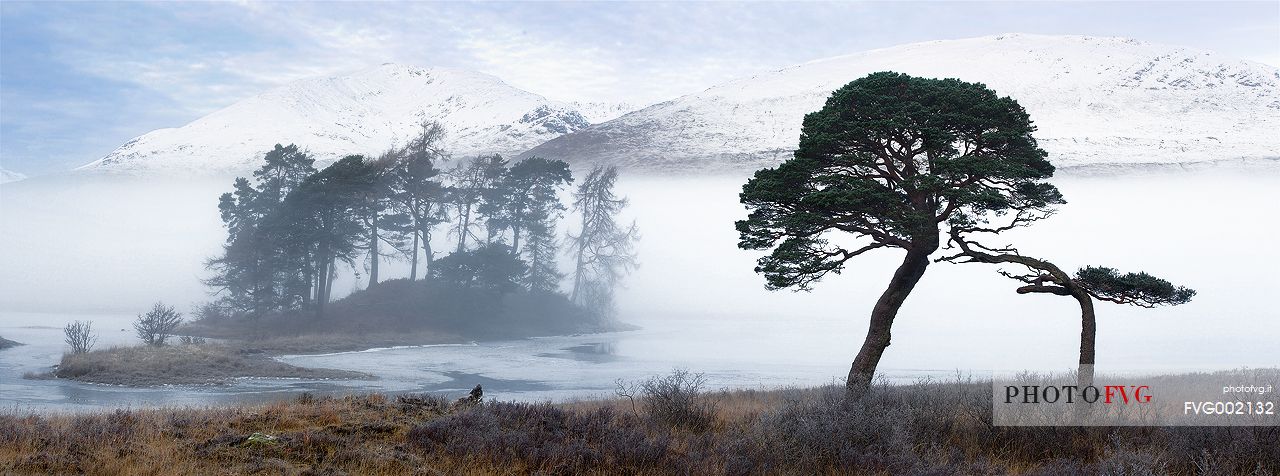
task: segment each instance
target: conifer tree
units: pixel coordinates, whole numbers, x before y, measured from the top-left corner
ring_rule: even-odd
[[[206,265],[216,273],[205,282],[219,289],[234,307],[256,318],[264,312],[288,306],[287,277],[294,271],[290,261],[291,257],[280,244],[281,236],[286,230],[271,225],[274,215],[280,213],[285,197],[299,186],[307,177],[315,172],[313,159],[295,145],[283,146],[278,144],[263,156],[263,165],[252,173],[256,186],[244,178],[236,178],[233,192],[224,194],[219,198],[219,211],[229,234],[221,255],[208,261]]]
[[[880,248],[898,248],[906,254],[870,313],[868,333],[845,381],[850,396],[861,397],[869,387],[876,368],[891,339],[891,327],[901,306],[924,274],[932,253],[939,249],[943,228],[959,225],[962,233],[983,230],[1002,231],[1029,224],[1045,216],[1063,199],[1055,187],[1043,181],[1055,171],[1031,134],[1036,130],[1024,109],[1011,98],[1001,97],[983,85],[952,79],[929,79],[881,71],[853,81],[831,94],[823,108],[804,117],[799,147],[792,158],[777,167],[759,170],[745,186],[739,198],[749,211],[747,219],[737,222],[741,248],[770,251],[758,261],[757,272],[764,275],[769,289],[791,288],[805,290],[830,273],[839,273],[850,259]]]
[[[1070,297],[1076,300],[1081,312],[1081,328],[1077,378],[1080,386],[1091,385],[1095,363],[1096,319],[1093,299],[1120,304],[1125,304],[1148,308],[1164,305],[1180,305],[1189,302],[1196,293],[1193,289],[1175,285],[1165,280],[1143,272],[1122,274],[1113,268],[1089,266],[1080,269],[1072,276],[1052,262],[1023,255],[1011,247],[994,249],[982,245],[960,233],[960,229],[953,229],[948,243],[959,252],[939,259],[955,263],[1013,264],[1022,267],[1022,272],[999,271],[1002,275],[1024,284],[1016,289],[1017,294],[1042,293]]]
[[[612,292],[623,276],[635,268],[637,264],[634,246],[639,237],[639,232],[634,222],[625,227],[618,222],[618,216],[628,203],[627,198],[616,196],[614,189],[618,176],[617,168],[610,166],[606,167],[596,166],[583,180],[574,194],[573,210],[582,217],[578,233],[568,235],[571,246],[568,251],[573,257],[575,263],[573,285],[569,298],[576,303],[586,305],[605,317],[612,312]]]

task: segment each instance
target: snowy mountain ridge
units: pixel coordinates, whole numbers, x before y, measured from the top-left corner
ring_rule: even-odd
[[[1280,167],[1280,87],[1280,71],[1276,67],[1230,58],[1211,52],[1118,38],[1012,34],[959,40],[944,40],[904,45],[814,61],[729,82],[549,140],[523,154],[562,158],[572,162],[600,162],[659,172],[746,170],[775,165],[788,157],[797,145],[804,114],[820,109],[831,92],[850,81],[877,71],[896,71],[923,77],[954,77],[983,84],[1022,103],[1039,128],[1036,135],[1052,162],[1061,167],[1114,169],[1147,164],[1203,164],[1213,161],[1259,161]]]
[[[493,153],[513,156],[551,138],[587,127],[590,120],[572,104],[548,100],[541,96],[509,86],[496,77],[477,72],[445,68],[417,68],[393,64],[386,64],[349,75],[301,80],[251,97],[177,128],[160,129],[135,138],[99,160],[77,169],[90,171],[139,172],[170,171],[191,175],[250,171],[265,152],[277,143],[294,143],[312,152],[318,160],[333,160],[349,154],[377,154],[411,139],[422,120],[439,120],[446,128],[446,146],[457,158]],[[589,114],[604,120],[614,113],[607,104],[591,103]]]
[[[344,76],[306,79],[259,94],[177,128],[155,130],[134,139],[80,170],[204,175],[248,172],[275,143],[296,143],[324,162],[349,154],[376,154],[410,139],[423,119],[440,120],[447,130],[446,145],[456,158],[492,153],[523,157],[538,155],[580,164],[609,163],[630,169],[662,173],[745,171],[778,164],[790,156],[798,141],[803,115],[821,108],[831,91],[871,72],[887,70],[928,77],[952,77],[982,83],[1021,102],[1038,126],[1037,138],[1058,167],[1115,172],[1137,167],[1199,168],[1219,164],[1257,164],[1280,167],[1280,69],[1205,51],[1120,38],[1012,34],[957,40],[941,40],[890,47],[814,61],[729,82],[638,110],[627,104],[555,101],[511,86],[488,74],[445,68],[419,68],[388,64]]]

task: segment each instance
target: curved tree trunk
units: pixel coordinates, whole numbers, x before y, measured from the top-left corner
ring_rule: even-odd
[[[1091,295],[1074,281],[1070,275],[1051,262],[1014,254],[1005,254],[995,255],[973,250],[968,243],[953,233],[953,239],[964,252],[963,255],[973,258],[976,262],[991,263],[1016,263],[1047,274],[1028,285],[1017,289],[1018,294],[1035,293],[1045,293],[1074,297],[1080,306],[1082,323],[1077,378],[1078,385],[1082,387],[1092,385],[1095,360],[1096,318]]]
[[[870,387],[875,371],[884,352],[891,342],[891,327],[898,311],[907,297],[922,277],[930,261],[928,256],[939,247],[935,234],[934,239],[930,242],[916,244],[908,252],[902,263],[895,272],[887,288],[876,303],[872,311],[867,335],[861,348],[851,367],[846,383],[847,393],[854,398],[860,398]]]
[[[1070,296],[1077,300],[1081,311],[1081,329],[1077,378],[1077,382],[1080,387],[1091,385],[1093,381],[1093,367],[1095,363],[1096,319],[1092,298],[1090,294],[1070,279],[1065,277],[1065,273],[1051,263],[1035,260],[1040,270],[1049,273],[1053,280],[1054,285],[1035,284],[1021,287],[1016,291],[1020,294],[1033,293],[1046,293],[1064,296]],[[1019,257],[1030,264],[1031,260]]]
[[[1078,288],[1074,288],[1071,295],[1078,301],[1082,314],[1082,325],[1079,355],[1079,364],[1077,378],[1077,384],[1082,387],[1092,385],[1095,360],[1096,320],[1092,299],[1086,292]]]

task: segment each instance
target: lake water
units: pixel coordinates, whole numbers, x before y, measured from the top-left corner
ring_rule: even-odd
[[[136,343],[128,323],[157,298],[185,308],[207,298],[200,261],[217,250],[222,238],[214,197],[230,183],[138,183],[125,179],[34,182],[0,189],[0,336],[29,344],[0,352],[0,408],[63,409],[210,404],[274,399],[301,392],[426,391],[459,395],[480,383],[494,399],[555,400],[612,395],[615,379],[635,380],[666,373],[677,367],[704,373],[713,388],[751,388],[832,383],[842,378],[865,333],[867,313],[902,256],[890,250],[858,257],[842,274],[824,279],[811,293],[769,292],[752,269],[757,253],[738,250],[732,222],[744,214],[736,199],[743,177],[637,178],[619,183],[642,232],[640,265],[618,297],[623,320],[643,327],[630,332],[280,358],[290,364],[366,371],[380,378],[371,382],[242,381],[230,386],[139,389],[20,378],[23,373],[45,371],[62,355],[61,325],[73,320],[93,320],[101,335],[99,346]],[[1026,254],[1050,258],[1065,269],[1101,264],[1129,271],[1144,270],[1200,291],[1189,305],[1151,310],[1099,302],[1098,362],[1100,371],[1144,370],[1175,371],[1280,366],[1280,313],[1276,305],[1280,264],[1280,172],[1267,170],[1054,178],[1070,202],[1053,218],[992,241],[993,245],[1016,243]],[[1016,285],[983,265],[934,264],[903,307],[880,369],[893,381],[1013,370],[1064,370],[1073,367],[1078,349],[1079,311],[1072,300],[1055,296],[1023,296],[1012,293]],[[404,262],[387,262],[384,277],[408,273]],[[361,281],[349,274],[336,290],[358,290]]]
[[[75,320],[92,320],[102,336],[98,347],[134,343],[128,315],[73,315],[0,312],[0,335],[29,344],[0,352],[0,408],[25,410],[71,410],[116,407],[174,406],[267,401],[299,393],[392,392],[439,392],[461,396],[480,383],[489,397],[504,400],[540,401],[613,396],[616,379],[639,380],[680,368],[705,374],[710,388],[768,388],[830,384],[847,371],[848,337],[856,333],[850,320],[795,322],[769,320],[728,323],[717,319],[657,320],[640,322],[644,329],[625,332],[476,343],[393,348],[306,356],[284,356],[279,359],[293,365],[360,370],[380,377],[374,381],[308,381],[273,379],[244,379],[228,386],[179,386],[143,389],[63,381],[22,379],[23,373],[47,371],[63,352],[61,328],[49,324]],[[954,376],[954,369],[894,369],[885,375],[896,381],[910,381],[925,376]]]

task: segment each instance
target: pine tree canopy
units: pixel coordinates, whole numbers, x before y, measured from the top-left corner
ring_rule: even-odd
[[[1077,271],[1074,281],[1091,295],[1102,300],[1123,304],[1130,304],[1146,307],[1153,307],[1159,305],[1176,305],[1188,303],[1197,292],[1192,289],[1174,285],[1168,281],[1143,272],[1121,274],[1113,268],[1088,266]]]
[[[1001,97],[983,85],[952,79],[926,79],[893,72],[878,72],[856,80],[833,92],[822,109],[805,116],[799,147],[792,158],[775,168],[761,170],[744,186],[740,198],[749,211],[748,218],[737,223],[742,249],[771,249],[770,254],[759,259],[756,271],[765,275],[769,289],[793,287],[803,289],[830,272],[839,272],[850,258],[874,249],[889,247],[929,253],[937,249],[941,225],[968,232],[997,232],[1042,218],[1063,201],[1056,187],[1044,181],[1055,171],[1031,134],[1036,130],[1025,110],[1011,98]],[[828,232],[843,232],[855,238],[856,246],[848,246],[849,240],[830,241]]]

